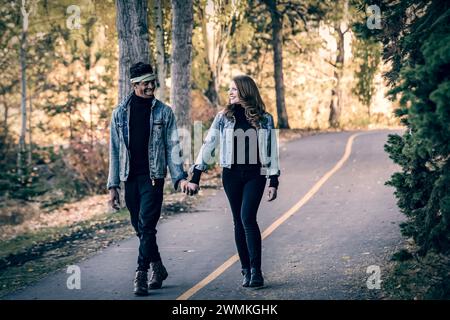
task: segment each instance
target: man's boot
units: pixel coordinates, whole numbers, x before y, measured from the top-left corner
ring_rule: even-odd
[[[158,289],[162,287],[162,283],[168,276],[168,274],[165,267],[164,266],[161,261],[157,261],[159,262],[152,262],[151,264],[152,268],[152,272],[151,279],[149,285],[149,289]]]
[[[264,280],[262,274],[261,269],[253,268],[251,268],[251,276],[250,280],[249,287],[262,287],[264,284]]]
[[[148,280],[147,271],[137,271],[135,276],[134,283],[134,291],[135,295],[142,296],[148,295]]]
[[[243,268],[241,272],[244,277],[243,279],[242,286],[245,287],[249,287],[249,285],[251,277],[251,273],[250,268]]]

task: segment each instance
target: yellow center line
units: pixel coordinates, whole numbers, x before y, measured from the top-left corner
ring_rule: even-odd
[[[313,197],[327,180],[335,173],[339,170],[348,159],[351,153],[353,142],[356,137],[363,133],[355,133],[349,137],[346,145],[344,154],[337,164],[329,171],[317,182],[314,185],[299,201],[269,226],[262,234],[262,239],[266,238],[276,229],[297,211]],[[227,260],[210,274],[177,298],[176,300],[187,300],[200,290],[222,274],[232,265],[239,260],[237,254],[235,254]]]

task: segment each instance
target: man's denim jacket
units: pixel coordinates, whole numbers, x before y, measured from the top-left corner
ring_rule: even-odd
[[[220,143],[220,166],[226,168],[230,168],[233,162],[234,134],[235,119],[228,119],[222,110],[215,117],[197,157],[194,165],[190,169],[190,173],[195,168],[202,171],[206,171],[209,165],[215,162],[216,148]],[[274,127],[273,117],[269,113],[265,113],[263,119],[260,123],[260,128],[257,129],[258,148],[260,161],[262,165],[261,170],[261,174],[268,176],[275,175],[280,175],[278,142],[277,131]]]
[[[187,174],[184,170],[183,165],[182,151],[179,141],[175,117],[171,108],[155,98],[152,102],[150,117],[150,135],[148,147],[149,169],[151,179],[165,178],[167,174],[167,167],[169,167],[172,183],[176,189],[179,180],[187,178]],[[129,126],[130,104],[132,94],[130,94],[113,110],[110,127],[110,155],[109,172],[107,188],[119,187],[121,181],[126,181],[128,177],[130,168],[129,133]]]

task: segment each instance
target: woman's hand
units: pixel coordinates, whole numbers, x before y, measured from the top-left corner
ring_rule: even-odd
[[[268,198],[267,196],[268,201],[272,201],[276,199],[277,197],[277,188],[273,187],[269,187],[268,190]]]
[[[197,194],[199,190],[200,189],[198,184],[192,183],[184,179],[182,179],[180,183],[180,188],[182,192],[186,194],[191,196]]]

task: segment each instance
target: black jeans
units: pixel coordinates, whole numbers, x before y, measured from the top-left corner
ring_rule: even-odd
[[[155,179],[155,185],[153,186],[149,176],[146,174],[132,177],[127,180],[125,184],[125,199],[126,205],[130,213],[132,226],[133,226],[140,241],[139,249],[138,264],[137,270],[142,271],[148,271],[151,262],[156,262],[161,260],[160,255],[156,241],[156,226],[160,217],[163,198],[164,179]]]
[[[261,236],[259,227],[256,218],[260,202],[263,195],[266,182],[265,176],[260,174],[260,169],[250,170],[240,170],[236,168],[229,169],[224,167],[222,175],[222,180],[225,192],[229,201],[233,217],[234,224],[235,240],[242,267],[243,268],[261,268]]]

